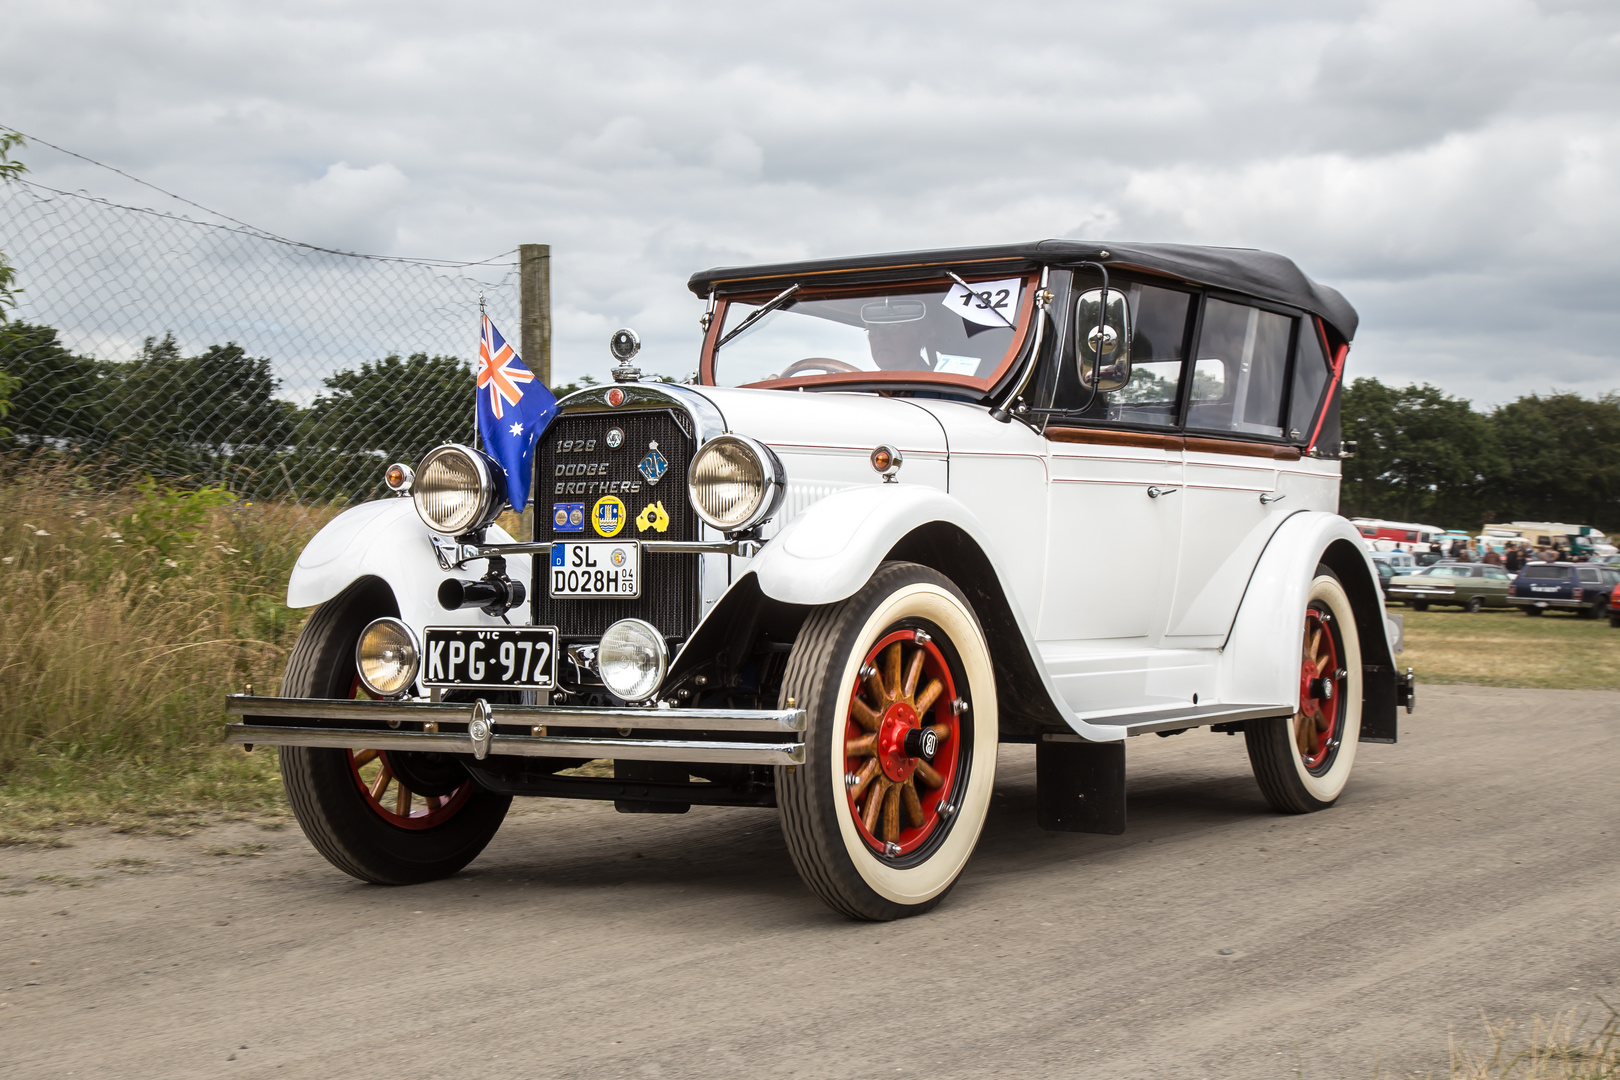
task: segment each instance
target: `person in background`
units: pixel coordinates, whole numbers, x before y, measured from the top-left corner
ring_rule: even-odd
[[[1523,564],[1520,550],[1514,542],[1509,542],[1506,546],[1503,556],[1503,565],[1510,574],[1516,575],[1521,569]]]
[[[1500,565],[1502,562],[1502,557],[1493,546],[1486,544],[1484,553],[1481,558],[1482,562],[1489,565]]]

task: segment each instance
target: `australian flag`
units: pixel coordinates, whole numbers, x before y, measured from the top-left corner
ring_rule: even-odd
[[[477,423],[484,450],[501,465],[506,474],[509,503],[520,512],[528,503],[534,455],[538,440],[556,412],[556,400],[546,387],[540,384],[513,347],[504,340],[487,315],[483,316],[476,377],[477,395]]]

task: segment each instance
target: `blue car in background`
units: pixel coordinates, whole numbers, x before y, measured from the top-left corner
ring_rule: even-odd
[[[1608,614],[1610,595],[1620,582],[1620,568],[1604,564],[1559,562],[1555,563],[1533,563],[1523,569],[1515,579],[1508,597],[1508,605],[1523,608],[1527,615],[1538,616],[1549,610],[1565,610],[1578,613],[1582,618],[1597,619]]]

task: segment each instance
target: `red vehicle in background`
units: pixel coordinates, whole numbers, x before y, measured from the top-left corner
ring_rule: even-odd
[[[1439,527],[1424,524],[1363,518],[1354,518],[1350,521],[1359,531],[1364,540],[1368,541],[1378,550],[1392,550],[1398,546],[1403,550],[1411,550],[1418,544],[1427,546],[1446,531]]]

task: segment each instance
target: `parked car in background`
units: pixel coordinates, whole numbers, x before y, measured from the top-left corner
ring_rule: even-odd
[[[1575,611],[1585,618],[1601,618],[1609,611],[1610,599],[1615,588],[1620,585],[1620,569],[1599,564],[1553,563],[1534,563],[1526,567],[1515,579],[1508,600],[1509,605],[1523,608],[1528,615],[1538,616],[1551,609]]]
[[[1616,614],[1616,604],[1620,599],[1620,582],[1616,586],[1611,592],[1609,606],[1609,620],[1611,628],[1620,628],[1620,614]]]
[[[1390,583],[1385,595],[1390,599],[1409,602],[1416,611],[1426,610],[1431,604],[1460,606],[1474,613],[1485,607],[1506,607],[1512,578],[1502,567],[1492,565],[1445,562],[1422,568],[1396,577]]]
[[[1390,583],[1396,575],[1396,569],[1387,562],[1375,560],[1373,564],[1378,575],[1380,590],[1387,602]]]

